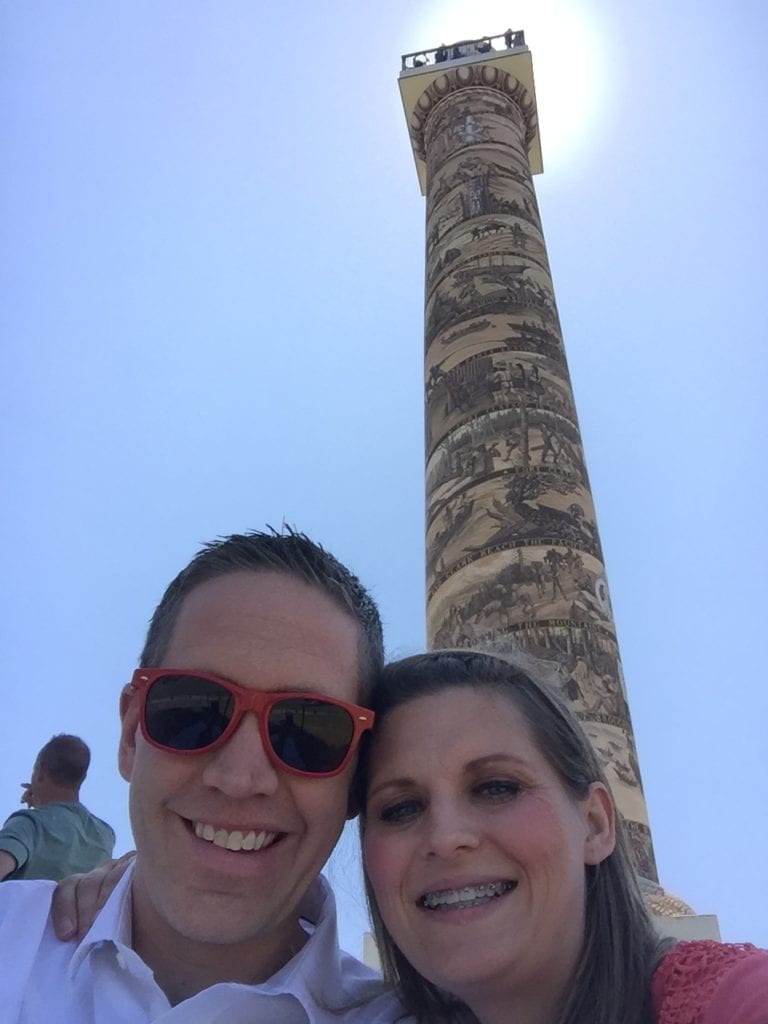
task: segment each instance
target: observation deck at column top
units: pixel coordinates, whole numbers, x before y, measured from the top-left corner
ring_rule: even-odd
[[[407,123],[410,131],[412,114],[421,95],[430,84],[448,71],[463,66],[481,63],[496,66],[523,85],[535,105],[536,101],[531,53],[526,45],[523,31],[508,31],[502,34],[457,42],[403,55],[401,59],[401,69],[398,80]],[[538,129],[529,146],[530,167],[533,174],[541,173],[543,169],[540,137]],[[426,164],[414,151],[416,167],[422,194],[426,193]]]

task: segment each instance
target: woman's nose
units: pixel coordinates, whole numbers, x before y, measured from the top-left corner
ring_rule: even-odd
[[[426,825],[425,848],[426,855],[449,858],[462,851],[476,848],[480,842],[480,833],[470,813],[453,801],[438,803],[433,803],[428,812]]]

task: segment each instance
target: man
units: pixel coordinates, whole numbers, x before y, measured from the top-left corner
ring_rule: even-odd
[[[24,792],[20,800],[28,805],[28,810],[15,812],[8,818],[0,831],[0,879],[47,879],[58,880],[70,874],[89,870],[112,856],[115,838],[112,827],[94,815],[80,802],[79,793],[90,763],[90,750],[83,740],[73,735],[61,734],[52,738],[40,751],[35,762],[30,783],[23,784]]]
[[[338,949],[332,893],[318,875],[353,809],[348,798],[356,741],[372,719],[363,707],[367,683],[383,661],[381,626],[376,607],[356,578],[304,535],[288,532],[235,535],[205,547],[169,586],[152,618],[139,669],[121,694],[120,771],[129,783],[129,803],[137,856],[82,942],[57,942],[50,926],[50,886],[18,887],[12,900],[0,899],[0,943],[4,944],[0,999],[4,1021],[121,1022],[204,1022],[298,1024],[344,1020],[352,1024],[393,1021],[400,1006],[375,974]],[[292,730],[296,749],[282,740],[283,732]]]

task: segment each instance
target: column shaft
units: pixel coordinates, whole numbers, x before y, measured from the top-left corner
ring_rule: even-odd
[[[527,151],[535,111],[521,84],[502,71],[479,63],[452,70],[432,82],[420,100],[416,146],[425,154],[427,173],[427,233],[425,313],[426,461],[428,635],[432,646],[475,646],[500,650],[523,649],[552,664],[563,692],[583,722],[605,764],[617,803],[629,827],[639,873],[650,880],[657,877],[597,526]]]

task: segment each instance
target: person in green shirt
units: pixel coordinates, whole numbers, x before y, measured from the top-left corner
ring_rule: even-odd
[[[22,802],[27,804],[28,809],[15,812],[6,820],[0,832],[0,879],[51,879],[57,881],[71,873],[88,871],[112,856],[116,836],[111,826],[91,813],[79,800],[79,792],[90,763],[90,750],[83,740],[73,735],[61,734],[52,738],[40,751],[34,765],[31,782],[23,784]]]

